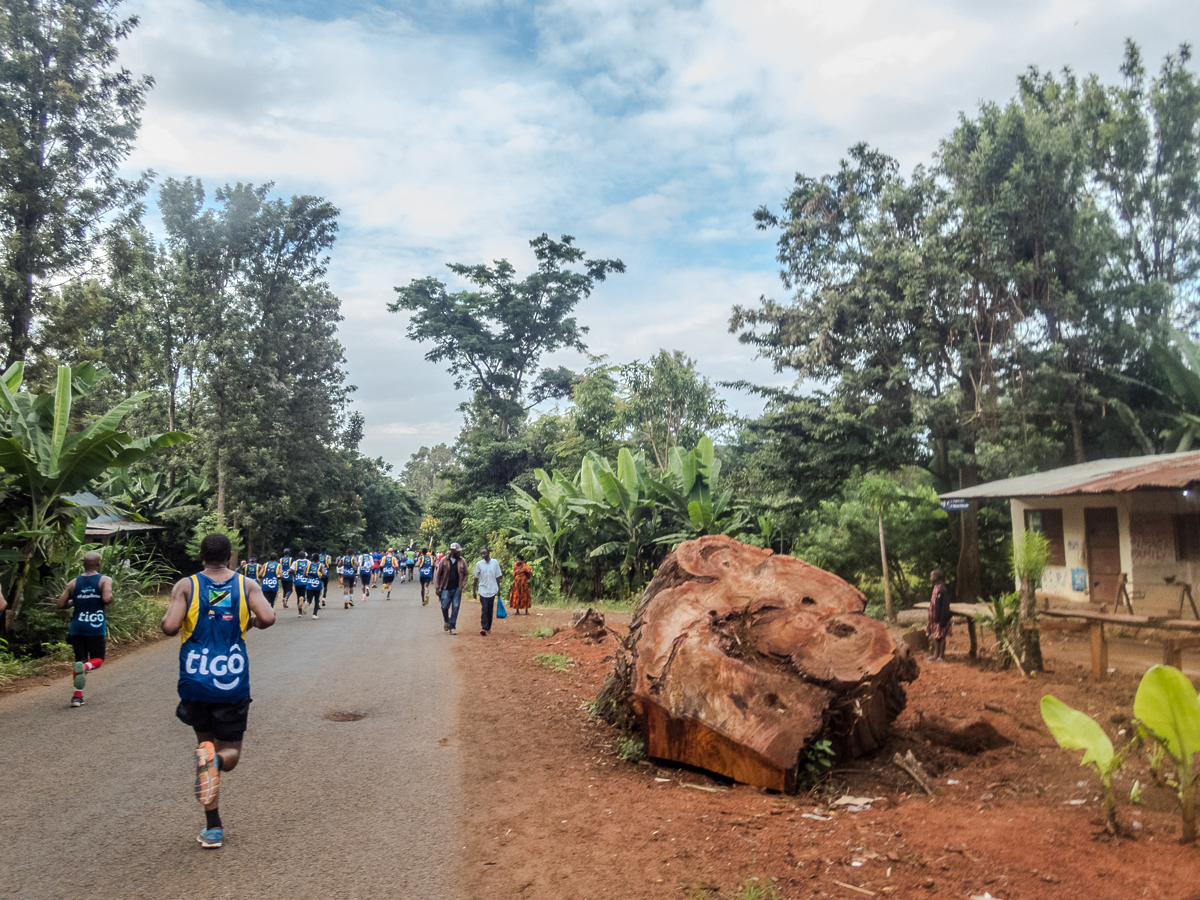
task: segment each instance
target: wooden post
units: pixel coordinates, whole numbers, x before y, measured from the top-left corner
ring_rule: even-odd
[[[1182,650],[1200,648],[1200,637],[1190,636],[1191,637],[1169,638],[1164,640],[1163,651],[1163,664],[1182,669]]]
[[[1108,672],[1108,649],[1103,622],[1092,622],[1090,626],[1091,640],[1091,652],[1092,674],[1093,680],[1098,682],[1106,680]]]
[[[1134,615],[1127,583],[1128,578],[1127,573],[1121,572],[1118,577],[1117,598],[1114,607],[1114,612],[1119,609],[1123,600],[1130,615]]]
[[[1185,598],[1190,605],[1196,619],[1200,621],[1200,611],[1197,610],[1197,606],[1193,597],[1190,584],[1183,583],[1181,593],[1181,601],[1179,617],[1183,619],[1183,602]]]
[[[973,660],[977,658],[978,651],[977,632],[975,620],[969,615],[966,619],[970,645],[969,650],[969,658]]]

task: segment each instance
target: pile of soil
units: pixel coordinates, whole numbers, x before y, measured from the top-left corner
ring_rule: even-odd
[[[652,761],[626,761],[618,755],[624,735],[603,723],[587,708],[612,665],[616,635],[587,644],[565,630],[545,639],[525,636],[536,625],[566,626],[570,611],[538,611],[499,623],[487,639],[465,632],[454,643],[463,678],[458,737],[466,764],[467,848],[462,852],[467,896],[537,898],[697,898],[726,896],[748,881],[773,888],[779,898],[926,896],[1114,900],[1145,896],[1170,900],[1200,900],[1200,848],[1178,846],[1179,814],[1172,790],[1154,785],[1142,754],[1135,754],[1116,780],[1120,819],[1138,838],[1100,839],[1103,821],[1098,778],[1077,764],[1081,753],[1058,749],[1039,718],[1039,698],[1048,692],[1095,717],[1117,741],[1129,717],[1138,677],[1119,673],[1094,685],[1083,666],[1060,662],[1056,671],[1029,679],[995,668],[989,660],[969,664],[962,629],[951,638],[947,664],[922,663],[921,676],[908,688],[909,702],[882,750],[838,769],[810,793],[791,796],[731,783],[706,773]],[[928,743],[918,726],[931,715],[954,721],[983,718],[1012,744],[972,755]],[[909,751],[918,759],[936,787],[929,798],[890,760]],[[534,659],[541,654],[566,654],[571,664],[561,673]],[[1127,798],[1134,779],[1144,787],[1145,805],[1131,807]],[[628,616],[607,615],[607,626],[618,635],[628,627]],[[860,798],[858,805],[836,803],[842,797]]]

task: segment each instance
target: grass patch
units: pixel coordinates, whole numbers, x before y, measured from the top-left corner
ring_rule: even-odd
[[[567,654],[559,653],[543,653],[535,656],[534,660],[541,665],[551,668],[556,672],[563,672],[569,667],[571,660]]]
[[[570,597],[562,598],[539,598],[535,604],[537,608],[550,609],[563,609],[572,610],[578,608],[592,608],[605,613],[633,613],[636,603],[636,598],[626,601],[604,599],[598,602],[581,600]]]
[[[552,627],[544,625],[540,625],[535,627],[525,635],[528,637],[539,638],[546,638],[554,635],[554,631]]]
[[[645,758],[644,745],[643,741],[633,736],[627,736],[620,739],[617,746],[617,753],[618,757],[624,760],[635,762]]]
[[[57,661],[54,657],[59,654],[52,652],[46,657],[32,658],[17,656],[8,651],[8,644],[6,640],[0,638],[0,687],[18,678],[38,675]],[[70,647],[64,644],[62,646],[70,653]],[[53,650],[59,649],[55,646]]]
[[[685,891],[685,897],[689,900],[732,900],[780,900],[780,895],[773,885],[761,883],[757,880],[752,878],[746,880],[731,893],[717,892],[707,887],[700,885],[689,886]]]

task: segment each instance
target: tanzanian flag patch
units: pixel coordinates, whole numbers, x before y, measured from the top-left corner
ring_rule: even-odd
[[[208,604],[213,607],[227,607],[231,606],[231,590],[214,590],[209,592]]]

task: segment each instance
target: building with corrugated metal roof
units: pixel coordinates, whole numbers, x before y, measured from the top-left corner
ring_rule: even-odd
[[[1050,544],[1050,556],[1039,593],[1055,604],[1086,603],[1113,610],[1125,591],[1138,614],[1165,615],[1182,613],[1185,586],[1189,590],[1200,575],[1200,451],[1095,461],[988,483],[942,494],[943,505],[952,508],[955,500],[1010,499],[1014,540],[1028,530],[1043,533]]]

